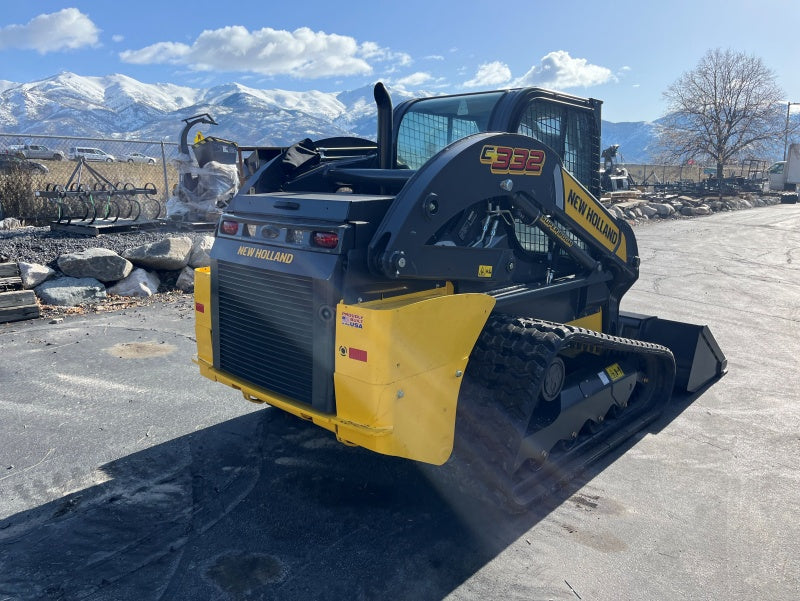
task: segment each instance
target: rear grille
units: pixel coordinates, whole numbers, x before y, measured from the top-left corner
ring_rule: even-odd
[[[220,261],[217,271],[218,320],[216,329],[219,353],[219,367],[224,371],[258,386],[308,404],[312,404],[314,351],[314,305],[313,282],[311,278],[281,273]]]

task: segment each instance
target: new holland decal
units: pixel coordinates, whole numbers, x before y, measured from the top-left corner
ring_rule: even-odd
[[[481,151],[480,160],[482,164],[489,165],[492,174],[512,174],[537,176],[541,175],[545,161],[545,152],[540,150],[493,145],[484,145]]]
[[[278,262],[287,264],[292,263],[294,256],[292,253],[253,247],[244,245],[240,245],[237,251],[237,255],[247,257],[251,257],[263,260]]]
[[[586,231],[592,233],[594,238],[625,261],[627,253],[622,235],[619,228],[601,205],[573,179],[569,173],[562,169],[564,188],[565,208],[567,215]]]

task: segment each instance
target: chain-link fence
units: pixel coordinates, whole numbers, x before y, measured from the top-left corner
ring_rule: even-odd
[[[106,202],[106,211],[110,213],[113,204],[118,213],[131,207],[130,217],[137,213],[144,218],[163,216],[165,204],[180,177],[172,161],[178,156],[178,145],[173,142],[122,139],[118,138],[88,138],[0,133],[0,216],[12,216],[31,223],[40,224],[54,218],[59,218],[64,211],[83,211],[89,197],[73,198],[67,204],[64,191],[104,192],[96,202]],[[117,190],[143,191],[139,193],[117,194],[112,204],[109,192]],[[55,191],[59,192],[62,199],[60,203],[54,203]]]

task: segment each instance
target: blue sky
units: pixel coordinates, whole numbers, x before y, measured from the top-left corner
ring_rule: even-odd
[[[89,77],[121,73],[143,82],[205,87],[235,81],[254,88],[333,92],[353,89],[381,80],[395,87],[446,93],[492,89],[520,85],[537,85],[603,100],[603,117],[611,122],[654,120],[666,111],[661,93],[683,73],[693,68],[709,48],[729,48],[757,56],[773,71],[789,102],[800,102],[800,44],[795,40],[800,22],[800,3],[796,0],[728,1],[720,2],[673,0],[667,3],[620,0],[615,2],[577,1],[474,2],[469,0],[329,1],[271,2],[264,0],[157,2],[151,0],[44,2],[4,2],[0,17],[0,81],[31,82],[68,71]]]

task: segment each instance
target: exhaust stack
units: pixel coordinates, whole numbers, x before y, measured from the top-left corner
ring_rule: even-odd
[[[390,96],[384,85],[379,81],[374,88],[374,96],[377,107],[377,140],[379,169],[389,169],[393,168],[393,139],[392,141],[393,129],[392,104]]]

